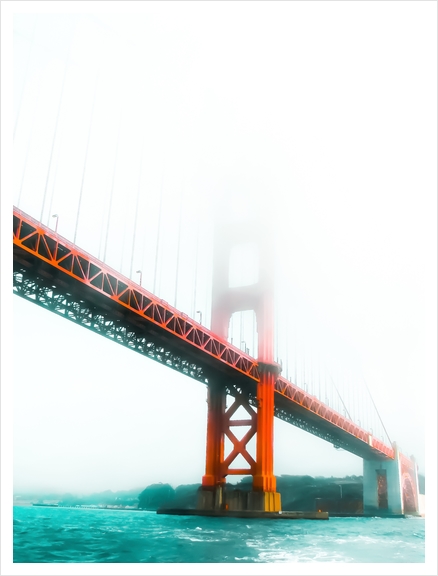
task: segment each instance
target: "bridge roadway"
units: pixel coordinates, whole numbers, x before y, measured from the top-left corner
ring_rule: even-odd
[[[259,377],[257,360],[244,353],[203,326],[111,268],[28,215],[14,207],[13,244],[13,287],[14,293],[83,326],[202,382],[218,381],[225,384],[229,393],[235,395],[242,391],[248,395],[251,405],[256,405],[256,390]],[[275,383],[275,416],[301,428],[367,460],[394,459],[394,449],[297,386],[280,376]],[[401,455],[408,468],[411,460]]]

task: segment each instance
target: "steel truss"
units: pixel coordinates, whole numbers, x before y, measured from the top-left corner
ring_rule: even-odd
[[[342,438],[342,436],[333,433],[326,429],[322,429],[319,427],[314,425],[299,415],[291,413],[287,410],[276,407],[275,410],[275,416],[283,420],[332,444],[337,449],[341,448],[348,451],[363,457],[363,453],[359,450],[356,450],[351,447],[351,443]]]
[[[222,424],[223,426],[223,432],[229,439],[233,446],[231,452],[226,456],[221,464],[221,476],[224,477],[228,475],[254,475],[256,467],[256,462],[246,448],[249,441],[256,435],[257,429],[257,412],[252,408],[251,404],[256,405],[250,399],[249,394],[240,388],[230,386],[226,388],[227,394],[231,392],[234,399],[233,403],[225,411]],[[248,469],[230,468],[230,466],[239,454],[243,457],[250,467]],[[230,428],[241,426],[249,426],[249,428],[240,441]],[[248,415],[247,419],[232,420],[232,417],[239,407],[243,407],[246,411]],[[256,399],[251,395],[251,399]]]
[[[167,366],[202,382],[208,385],[208,378],[203,368],[195,363],[187,360],[173,353],[155,341],[149,334],[143,335],[136,330],[127,328],[126,321],[120,319],[115,320],[107,313],[94,309],[83,301],[73,300],[71,294],[52,287],[41,285],[41,278],[26,278],[27,269],[17,270],[13,274],[13,290],[15,294],[55,313],[73,322]]]
[[[258,362],[165,302],[82,250],[18,209],[14,208],[13,242],[14,246],[14,293],[129,348],[206,384],[220,372],[227,375],[227,392],[235,398],[244,388],[251,406],[257,406],[256,385],[260,380]],[[275,416],[364,458],[394,458],[394,450],[314,397],[280,376],[275,383]]]
[[[281,418],[292,423],[291,418],[298,421],[296,425],[332,443],[337,447],[343,447],[363,457],[365,444],[367,452],[375,452],[374,456],[394,458],[394,449],[374,437],[368,432],[326,405],[319,400],[280,376],[275,383],[275,391],[292,402],[301,409],[301,416],[285,411],[285,417],[275,414]],[[308,417],[302,418],[303,413],[315,415],[322,422],[326,422],[325,426],[314,426],[314,419],[310,421]],[[357,439],[361,441],[358,445],[358,451],[352,449],[350,439]],[[346,442],[339,433],[341,430],[348,433]]]
[[[98,297],[116,302],[146,323],[157,327],[211,356],[213,361],[217,360],[247,377],[258,380],[258,366],[255,360],[224,340],[217,337],[210,331],[157,297],[103,263],[18,209],[14,207],[13,238],[15,248],[19,250],[24,260],[33,257],[33,262],[49,265],[50,269],[48,275],[53,278],[61,273],[80,291],[80,285],[91,294],[94,301]]]
[[[343,449],[361,457],[370,458],[370,449],[368,443],[364,448],[362,442],[357,442],[357,445],[352,446],[351,437],[340,434],[336,424],[329,428],[322,428],[320,422],[318,424],[310,422],[307,413],[299,413],[295,411],[291,411],[290,407],[281,407],[277,401],[274,406],[274,413],[276,417],[297,427],[332,444],[336,449]],[[234,386],[229,384],[225,386],[227,394],[234,397],[244,396],[252,407],[257,408],[258,403],[255,391],[239,386]],[[300,394],[306,395],[306,393],[287,381],[290,389],[288,394],[295,394],[295,397],[286,396],[296,402],[301,402],[306,399],[300,399]],[[280,378],[276,381],[275,395],[279,394],[284,395],[280,390],[284,389],[284,380]],[[332,416],[331,412],[324,414],[318,414],[323,417],[336,419],[336,415],[340,417],[342,416],[336,413]],[[311,407],[316,415],[321,409],[316,405]],[[373,457],[382,457],[381,453],[377,451],[373,451]],[[322,404],[322,411],[329,409]],[[321,404],[315,397],[316,404]],[[405,460],[410,461],[404,457]]]

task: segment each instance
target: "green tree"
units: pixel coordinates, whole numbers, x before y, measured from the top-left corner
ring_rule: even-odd
[[[155,510],[159,508],[170,504],[174,500],[175,494],[175,490],[168,484],[159,483],[151,485],[141,492],[138,498],[139,502],[138,507],[144,509]]]

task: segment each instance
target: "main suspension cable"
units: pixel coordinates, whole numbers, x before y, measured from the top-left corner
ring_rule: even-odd
[[[333,385],[339,397],[347,415],[350,420],[352,420],[351,415],[350,415],[348,410],[336,385],[332,377],[330,372],[329,371],[329,375]]]
[[[379,419],[388,438],[390,445],[392,446],[393,443],[392,442],[387,431],[379,412],[375,403],[372,396],[367,384],[364,378],[363,378],[366,388],[371,399],[373,405],[376,411],[377,415]]]

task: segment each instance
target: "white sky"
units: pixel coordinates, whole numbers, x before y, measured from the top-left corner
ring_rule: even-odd
[[[436,401],[436,4],[402,2],[138,3],[108,8],[105,3],[72,5],[18,3],[7,56],[15,93],[6,101],[13,147],[12,195],[2,192],[9,230],[11,203],[53,227],[58,213],[58,232],[77,244],[135,280],[142,269],[143,285],[175,305],[176,236],[181,221],[177,307],[193,316],[198,309],[209,326],[211,223],[217,197],[239,215],[258,201],[276,228],[281,318],[277,354],[292,379],[339,407],[329,382],[334,378],[353,416],[383,433],[376,416],[365,412],[367,382],[390,437],[425,470],[425,422],[437,419],[426,410]],[[13,311],[13,336],[3,340],[14,385],[14,489],[37,487],[66,491],[142,488],[153,482],[200,483],[205,463],[206,387],[17,298],[1,308]],[[326,475],[362,474],[362,460],[278,420],[275,424],[275,474]],[[164,196],[157,276],[154,270],[160,190]],[[194,277],[195,239],[199,238],[197,284]],[[82,200],[77,231],[75,225],[81,186]],[[250,330],[241,338],[252,347]],[[112,211],[107,219],[112,189]]]
[[[10,211],[13,204],[54,227],[53,213],[59,213],[59,232],[93,254],[129,276],[143,269],[143,284],[173,304],[175,295],[175,238],[181,217],[178,306],[192,315],[200,309],[208,326],[212,198],[246,210],[257,199],[264,213],[274,215],[279,240],[276,255],[281,264],[279,299],[283,320],[278,330],[277,354],[292,379],[326,395],[320,372],[334,377],[353,414],[378,426],[372,416],[363,414],[364,394],[354,392],[366,380],[389,433],[407,455],[414,454],[428,478],[428,512],[436,513],[436,366],[436,2],[126,2],[122,3],[2,2],[2,522],[13,491],[33,487],[80,491],[143,487],[152,482],[199,482],[204,471],[206,415],[205,387],[11,295]],[[275,474],[361,475],[361,460],[278,420],[275,425]],[[156,276],[154,270],[160,190],[163,195],[163,219]],[[387,567],[385,573],[412,574],[412,566]],[[194,283],[194,245],[198,237],[198,274]],[[74,230],[81,186],[83,190],[79,224]],[[94,566],[93,573],[108,573],[109,567]],[[20,573],[35,573],[36,567],[19,567]],[[110,191],[114,190],[110,222],[108,216]],[[300,573],[316,573],[311,565],[301,567]],[[171,567],[158,566],[156,573],[171,573]],[[2,550],[9,548],[2,528]],[[350,567],[338,567],[337,573],[350,573]],[[252,347],[250,330],[243,339]]]

